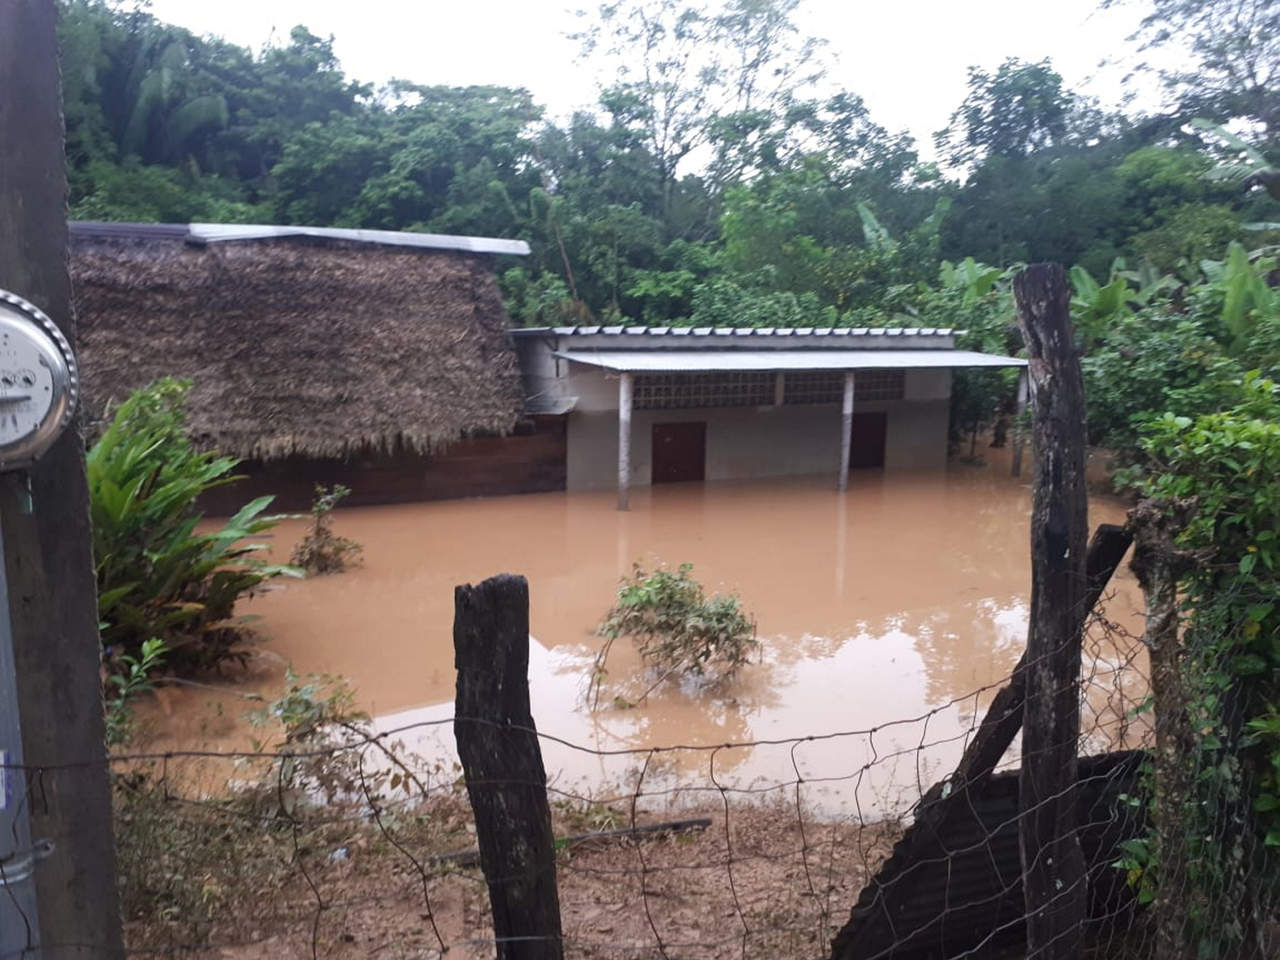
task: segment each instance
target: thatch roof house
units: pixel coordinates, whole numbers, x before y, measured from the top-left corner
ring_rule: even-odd
[[[526,254],[523,242],[373,231],[245,226],[72,223],[71,267],[79,329],[78,350],[89,418],[99,417],[132,390],[166,374],[191,379],[190,422],[194,440],[249,460],[248,469],[294,502],[316,481],[349,483],[364,502],[499,491],[456,478],[442,489],[423,472],[470,438],[502,438],[525,425],[520,377],[507,317],[491,267],[492,256]],[[382,471],[372,484],[349,473]]]

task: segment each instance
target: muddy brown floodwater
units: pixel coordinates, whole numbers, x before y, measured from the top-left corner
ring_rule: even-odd
[[[454,678],[451,631],[453,587],[503,572],[524,574],[531,584],[531,698],[539,731],[587,749],[545,741],[547,772],[562,789],[608,795],[633,789],[648,748],[773,741],[781,744],[662,752],[649,759],[645,785],[768,787],[803,778],[808,798],[829,810],[887,811],[910,801],[954,764],[974,723],[1021,654],[1028,624],[1030,489],[998,464],[924,475],[854,474],[847,496],[834,494],[828,478],[735,484],[677,485],[634,491],[630,513],[617,513],[612,493],[561,493],[338,510],[334,531],[364,544],[364,565],[343,574],[284,584],[242,605],[264,635],[255,678],[223,691],[181,690],[162,698],[168,717],[154,713],[148,726],[155,746],[219,745],[244,736],[242,693],[278,691],[283,667],[346,677],[380,729],[402,729],[405,745],[430,757],[453,758],[451,717]],[[632,562],[690,563],[708,590],[736,592],[756,620],[765,654],[729,688],[712,692],[668,683],[632,709],[586,710],[582,696],[597,640],[592,633]],[[1097,675],[1086,696],[1086,724],[1108,722],[1112,735],[1143,690],[1139,671],[1122,670],[1133,645],[1096,636],[1085,670]],[[620,641],[610,663],[610,685],[600,703],[643,689],[647,680],[628,644]],[[1106,617],[1137,632],[1142,597],[1126,567],[1116,575]],[[302,520],[278,527],[273,551],[283,559],[301,534]],[[1094,498],[1090,524],[1123,520],[1123,504]]]

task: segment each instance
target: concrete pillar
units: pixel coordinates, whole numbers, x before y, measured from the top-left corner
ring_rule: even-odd
[[[618,449],[618,511],[629,511],[630,464],[631,423],[633,400],[633,374],[629,372],[621,372],[619,382],[619,403],[618,424],[619,428]]]
[[[851,441],[852,421],[854,409],[854,371],[846,371],[845,376],[842,403],[841,430],[841,454],[838,475],[838,491],[843,492],[847,490],[851,447]]]
[[[784,405],[785,397],[785,372],[777,371],[775,377],[774,406],[780,407]]]
[[[1022,426],[1022,417],[1027,405],[1029,393],[1028,371],[1024,368],[1020,374],[1017,392],[1011,475],[1020,477],[1025,439],[1025,432]]]

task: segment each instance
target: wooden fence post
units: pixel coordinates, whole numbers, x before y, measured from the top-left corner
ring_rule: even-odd
[[[1027,928],[1028,960],[1077,960],[1081,955],[1086,907],[1086,875],[1077,830],[1076,795],[1081,653],[1079,622],[1086,592],[1087,495],[1084,472],[1083,380],[1069,313],[1070,295],[1065,271],[1057,264],[1037,264],[1019,273],[1013,283],[1018,316],[1027,347],[1033,402],[1033,508],[1031,522],[1032,590],[1025,674],[1026,687],[1022,745],[1019,834]]]
[[[863,889],[847,923],[834,941],[831,956],[835,960],[850,960],[874,954],[878,946],[912,932],[888,929],[896,905],[910,900],[915,888],[902,879],[921,867],[922,861],[936,845],[939,837],[946,837],[950,824],[970,813],[985,783],[1021,729],[1025,705],[1027,660],[1024,654],[1015,667],[1009,683],[996,694],[952,775],[934,784],[921,799],[912,826],[894,848],[894,853]],[[1125,527],[1102,523],[1095,531],[1089,545],[1086,562],[1088,591],[1078,617],[1079,629],[1085,631],[1089,617],[1134,539]]]
[[[488,885],[498,960],[561,960],[563,953],[553,840],[543,761],[530,708],[528,683],[529,617],[527,580],[520,576],[500,575],[478,584],[455,588],[454,646],[457,681],[454,730],[471,805],[475,816],[480,863]]]

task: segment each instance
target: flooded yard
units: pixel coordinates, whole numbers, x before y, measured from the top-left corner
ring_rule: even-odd
[[[364,544],[364,564],[344,574],[283,584],[244,605],[264,637],[252,678],[225,690],[183,689],[166,695],[149,723],[154,747],[213,745],[244,737],[242,693],[278,691],[284,663],[301,673],[344,676],[381,730],[399,730],[405,745],[433,759],[452,760],[453,587],[505,571],[526,575],[530,586],[532,702],[551,779],[565,791],[625,796],[648,757],[645,787],[674,784],[713,792],[725,784],[761,790],[804,779],[808,798],[830,810],[886,810],[910,801],[954,764],[975,721],[1014,666],[1026,641],[1030,488],[1000,467],[957,466],[930,475],[854,474],[847,496],[836,495],[827,478],[769,483],[673,485],[635,491],[630,513],[618,513],[612,493],[562,493],[339,510],[334,531]],[[583,702],[597,639],[593,631],[633,563],[691,564],[708,591],[734,591],[756,620],[764,657],[723,690],[664,684],[630,710],[610,705],[614,693],[633,700],[650,682],[625,640],[614,646],[606,695],[594,713]],[[1106,723],[1112,743],[1124,741],[1124,715],[1144,693],[1140,676],[1123,668],[1134,646],[1095,635],[1085,667],[1096,678],[1088,689],[1085,724]],[[1125,566],[1112,582],[1106,618],[1139,632],[1141,593]],[[1123,520],[1123,505],[1099,498],[1091,504],[1090,525]],[[273,551],[285,559],[304,524],[292,519],[278,528]],[[690,748],[647,756],[646,750],[680,745]]]

